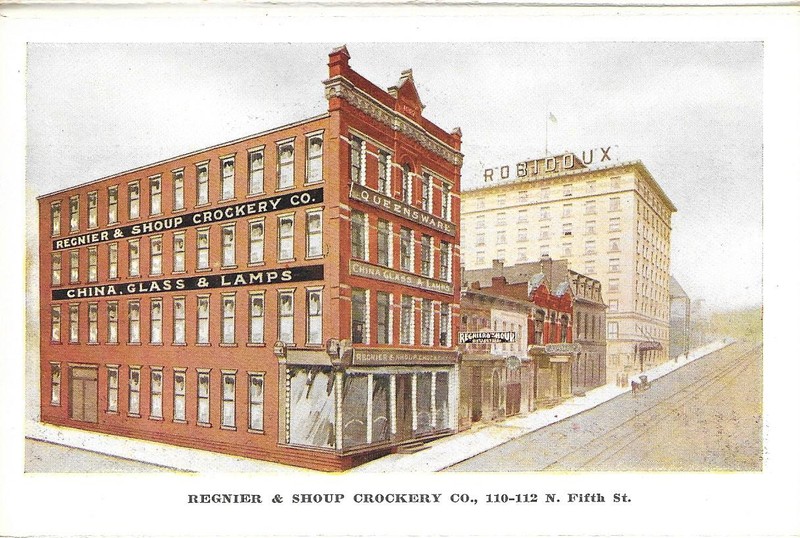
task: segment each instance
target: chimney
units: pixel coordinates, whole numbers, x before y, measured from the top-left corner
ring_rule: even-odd
[[[504,264],[502,260],[498,259],[493,259],[492,262],[492,269],[494,270],[498,270],[502,271],[503,267]]]
[[[349,71],[349,62],[350,56],[348,51],[346,45],[343,45],[335,49],[329,54],[329,77],[332,78],[338,75],[342,75]]]

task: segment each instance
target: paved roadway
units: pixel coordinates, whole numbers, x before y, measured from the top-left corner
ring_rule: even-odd
[[[98,453],[94,452],[31,439],[25,439],[25,473],[105,473],[148,472],[173,472],[176,470],[170,468]]]
[[[561,471],[565,470],[586,471],[759,471],[762,467],[762,343],[740,342],[686,365],[653,382],[650,389],[636,395],[626,393],[593,409],[523,436],[450,467],[446,471]]]

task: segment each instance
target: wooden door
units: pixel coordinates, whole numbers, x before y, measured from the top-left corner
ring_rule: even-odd
[[[70,417],[75,420],[96,423],[98,420],[98,376],[96,368],[76,367],[70,367]]]
[[[396,435],[399,440],[410,439],[413,434],[413,420],[412,403],[413,399],[412,388],[412,374],[399,374],[395,376],[396,382],[396,411],[397,431]]]

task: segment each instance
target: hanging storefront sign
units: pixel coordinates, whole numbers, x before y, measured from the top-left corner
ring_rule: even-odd
[[[545,345],[545,353],[549,355],[553,355],[576,354],[581,352],[581,345],[578,343],[549,343]]]
[[[459,332],[458,344],[464,344],[493,343],[512,343],[516,342],[516,332],[510,331],[487,331],[483,332]]]

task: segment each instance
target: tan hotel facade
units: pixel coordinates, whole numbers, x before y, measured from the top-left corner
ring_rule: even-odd
[[[543,256],[566,259],[571,269],[601,281],[607,302],[607,379],[609,383],[620,382],[625,374],[632,374],[669,359],[669,289],[671,217],[676,208],[642,162],[610,163],[606,150],[598,149],[577,154],[563,154],[484,171],[484,180],[479,187],[462,191],[462,258],[467,270],[489,268],[495,258],[512,265],[538,260]]]

